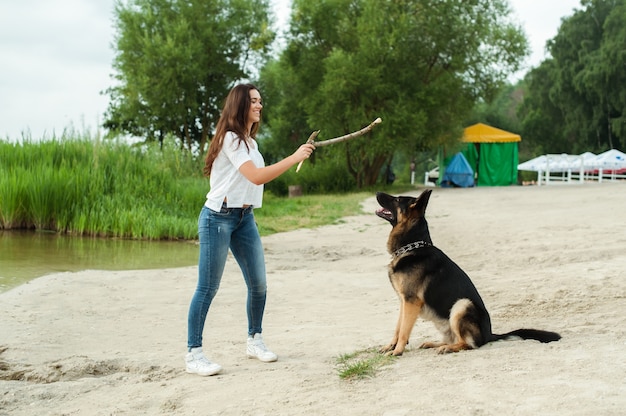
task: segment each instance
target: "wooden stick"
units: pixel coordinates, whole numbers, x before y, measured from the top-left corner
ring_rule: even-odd
[[[313,144],[316,148],[338,143],[352,139],[363,135],[367,133],[373,129],[376,125],[381,123],[382,119],[379,117],[368,125],[360,130],[341,136],[323,141],[319,142],[314,141],[315,137],[318,135],[319,131],[314,131],[310,136],[306,143]],[[300,172],[299,171],[304,161],[301,161],[296,168],[296,172]]]
[[[306,142],[308,144],[312,144],[319,133],[321,131],[319,130],[312,132]],[[304,161],[303,159],[302,161],[300,161],[296,169],[296,173],[299,172],[300,169]]]
[[[315,147],[320,147],[342,142],[361,136],[367,133],[373,129],[373,127],[382,122],[382,119],[379,117],[367,126],[361,130],[347,134],[346,135],[334,138],[319,142],[315,142],[313,143]]]

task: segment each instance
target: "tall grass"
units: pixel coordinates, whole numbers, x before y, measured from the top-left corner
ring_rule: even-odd
[[[17,143],[0,140],[0,229],[32,229],[79,235],[145,239],[195,239],[197,232],[197,217],[209,188],[208,179],[202,176],[202,161],[183,153],[172,143],[168,143],[161,149],[156,146],[132,146],[123,142],[103,141],[69,131],[61,137],[45,141],[24,140]],[[308,195],[298,198],[287,198],[276,196],[271,189],[266,189],[263,208],[254,212],[262,235],[331,223],[344,216],[359,214],[361,201],[374,193],[370,192],[312,195],[308,193],[329,191],[318,179],[313,178],[308,181],[319,185],[303,185]],[[282,187],[303,179],[292,173],[284,175]]]
[[[146,146],[132,146],[119,142],[101,141],[75,135],[65,135],[59,139],[38,142],[26,141],[15,143],[0,141],[0,228],[49,230],[73,234],[127,238],[168,239],[192,239],[197,233],[196,217],[208,188],[208,181],[200,175],[201,169],[195,159],[186,157],[171,145],[162,149]]]

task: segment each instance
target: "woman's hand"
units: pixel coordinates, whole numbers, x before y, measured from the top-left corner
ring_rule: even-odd
[[[297,163],[309,158],[312,153],[315,150],[315,146],[312,144],[303,144],[292,154],[295,158]]]
[[[284,173],[292,166],[304,160],[309,158],[315,148],[315,146],[311,144],[303,144],[291,155],[275,164],[259,168],[257,168],[251,160],[244,163],[240,166],[239,171],[251,182],[257,185],[264,184],[274,179]]]

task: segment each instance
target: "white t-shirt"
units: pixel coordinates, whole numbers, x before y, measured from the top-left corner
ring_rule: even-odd
[[[239,169],[242,164],[248,161],[252,161],[256,167],[265,167],[264,158],[259,151],[257,142],[253,139],[249,139],[249,151],[245,143],[241,142],[234,132],[228,131],[225,136],[222,148],[213,164],[210,176],[210,190],[206,197],[205,206],[219,212],[226,197],[228,208],[240,208],[246,205],[251,205],[255,208],[261,207],[264,186],[254,184],[242,175]]]

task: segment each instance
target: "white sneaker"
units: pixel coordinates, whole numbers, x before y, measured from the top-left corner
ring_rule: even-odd
[[[277,360],[277,355],[272,352],[268,350],[263,341],[262,335],[258,333],[253,336],[255,337],[248,336],[247,343],[247,356],[250,358],[256,358],[263,362],[273,362]]]
[[[223,368],[218,364],[212,362],[205,357],[200,346],[197,348],[192,348],[190,352],[187,353],[185,358],[186,364],[186,369],[187,373],[197,374],[201,376],[209,376],[214,375],[220,372]]]

